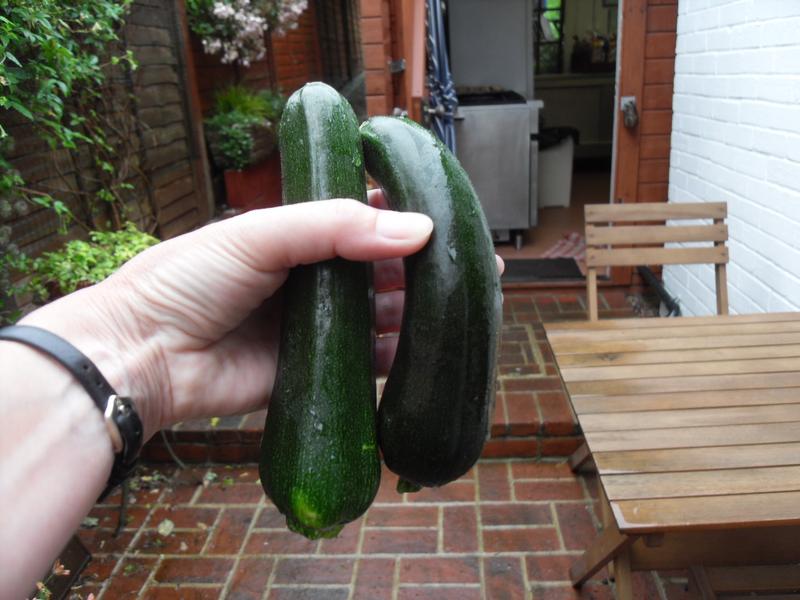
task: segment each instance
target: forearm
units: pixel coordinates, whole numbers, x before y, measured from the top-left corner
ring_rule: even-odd
[[[107,481],[113,460],[111,440],[101,412],[78,381],[51,357],[18,342],[0,341],[0,515],[6,515],[0,534],[0,589],[17,592],[12,597],[26,597],[36,580],[44,576],[52,562],[97,499]],[[133,397],[140,412],[146,415],[147,434],[152,434],[158,420],[140,384],[142,367],[131,354],[147,352],[146,345],[138,344],[134,350],[120,342],[125,336],[108,335],[108,317],[98,312],[97,299],[107,292],[100,289],[85,291],[47,306],[26,317],[20,324],[37,326],[59,335],[88,356],[119,394]]]
[[[2,384],[0,403],[0,454],[2,461],[0,472],[0,514],[5,515],[0,532],[0,589],[10,591],[9,597],[27,597],[35,581],[44,575],[54,559],[90,509],[105,485],[113,459],[111,443],[101,414],[84,390],[56,363],[36,351],[12,342],[0,342],[0,380]]]

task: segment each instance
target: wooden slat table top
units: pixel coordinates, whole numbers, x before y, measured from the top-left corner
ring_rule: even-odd
[[[675,530],[714,529],[800,524],[800,312],[749,315],[558,322],[545,324],[546,332],[620,531],[627,534]]]

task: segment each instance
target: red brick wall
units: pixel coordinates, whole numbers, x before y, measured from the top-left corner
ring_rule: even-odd
[[[287,95],[299,88],[306,82],[322,79],[322,72],[317,27],[316,13],[313,2],[309,2],[309,7],[299,20],[297,28],[288,32],[283,36],[272,36],[272,45],[277,83]]]
[[[370,116],[390,113],[392,108],[394,94],[391,77],[388,67],[392,49],[391,9],[389,0],[360,0],[361,14],[361,38],[365,78],[367,105],[367,111]]]
[[[249,68],[239,68],[221,63],[217,55],[204,54],[200,40],[195,35],[191,36],[192,50],[202,109],[205,114],[212,108],[215,91],[227,85],[235,83],[237,78],[257,89],[278,86],[288,95],[308,81],[313,81],[321,78],[320,58],[314,4],[310,1],[308,10],[300,17],[297,28],[289,31],[285,34],[272,36],[271,47],[264,58],[251,64]]]
[[[221,63],[217,55],[206,54],[198,37],[191,34],[191,46],[202,110],[205,115],[212,109],[215,91],[236,82],[237,76],[237,68],[232,65]],[[242,81],[251,85],[255,88],[268,88],[274,86],[274,76],[271,72],[269,56],[265,56],[262,60],[252,63],[249,68],[238,68],[238,75]]]
[[[637,199],[641,202],[667,201],[674,69],[677,14],[677,0],[647,0],[644,70],[641,104],[639,168]]]

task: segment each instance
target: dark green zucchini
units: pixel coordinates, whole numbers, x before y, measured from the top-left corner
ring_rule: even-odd
[[[365,512],[377,492],[380,479],[380,464],[376,434],[376,400],[368,265],[336,258],[322,263],[293,268],[284,287],[284,308],[277,374],[262,438],[259,472],[264,490],[285,517],[289,528],[310,538],[335,537],[343,526]],[[366,200],[365,177],[357,120],[348,102],[329,86],[313,82],[293,94],[286,105],[279,128],[284,204],[343,197]]]
[[[501,292],[492,239],[476,193],[457,159],[425,128],[407,119],[375,117],[360,126],[367,171],[381,186],[392,209],[425,213],[434,221],[434,231],[428,244],[419,252],[405,259],[406,291],[404,312],[397,352],[381,398],[378,419],[379,443],[387,466],[401,477],[398,491],[411,491],[422,486],[440,486],[463,475],[478,459],[489,430],[494,401],[497,346],[501,324]]]

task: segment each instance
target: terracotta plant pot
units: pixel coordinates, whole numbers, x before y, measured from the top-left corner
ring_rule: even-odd
[[[224,175],[227,204],[231,207],[246,210],[279,206],[281,202],[281,184],[280,157],[278,152],[273,152],[270,156],[258,163],[241,170],[225,170]]]

